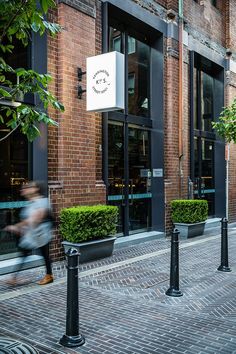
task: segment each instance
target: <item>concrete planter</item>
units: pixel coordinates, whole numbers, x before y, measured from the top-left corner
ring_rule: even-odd
[[[177,223],[174,224],[176,229],[178,229],[180,233],[180,235],[179,235],[181,239],[185,239],[197,236],[199,236],[203,235],[205,227],[205,221],[203,222],[195,223],[193,224]]]
[[[111,256],[113,252],[114,247],[114,243],[116,239],[116,237],[107,237],[107,238],[99,240],[95,240],[87,242],[78,243],[74,243],[66,241],[62,242],[65,251],[69,249],[70,248],[76,248],[79,252],[80,254],[79,259],[79,263],[83,263]]]

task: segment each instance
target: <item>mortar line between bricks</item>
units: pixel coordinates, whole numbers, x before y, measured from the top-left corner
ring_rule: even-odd
[[[38,345],[41,350],[43,348],[51,351],[52,349],[48,346],[37,341],[29,338],[30,337],[25,337],[25,336],[11,330],[0,327],[0,330],[3,336],[7,338],[9,335],[9,337],[12,336],[17,338],[17,340],[22,341],[22,342],[27,344],[30,343],[33,347],[36,345]],[[53,353],[58,354],[65,354],[65,352],[58,349],[53,348]],[[76,353],[79,354],[79,352]]]
[[[109,271],[119,267],[125,266],[147,259],[168,253],[170,252],[170,248],[161,250],[154,252],[131,258],[131,259],[126,260],[103,266],[84,271],[79,274],[79,280],[88,276],[101,273],[105,271]],[[0,295],[0,301],[1,301],[17,297],[23,295],[39,291],[39,285],[34,284],[26,288],[20,289]],[[220,237],[220,234],[215,236],[210,236],[206,238],[199,240],[189,242],[182,244],[180,244],[179,248],[182,249],[190,247],[210,241],[216,239]],[[52,283],[47,285],[47,288],[56,285],[62,284],[66,282],[67,278],[66,276],[56,280]]]
[[[129,265],[140,261],[154,257],[165,254],[170,252],[170,248],[161,250],[132,258],[127,260],[117,262],[113,264],[103,266],[85,271],[81,273],[79,277],[81,278],[98,273],[102,272],[106,270],[111,270],[118,267],[125,265]],[[197,244],[201,244],[209,241],[215,239],[219,238],[220,234],[215,236],[211,236],[207,238],[201,239],[203,240],[198,240],[186,243],[179,246],[180,249],[182,249],[193,246]]]

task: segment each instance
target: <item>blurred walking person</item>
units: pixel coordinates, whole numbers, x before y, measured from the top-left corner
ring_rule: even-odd
[[[40,285],[44,285],[53,282],[52,268],[49,251],[49,246],[52,239],[52,213],[50,204],[48,200],[44,195],[44,186],[42,182],[32,181],[27,184],[22,186],[21,191],[22,196],[29,201],[26,207],[22,209],[20,216],[21,220],[20,222],[13,225],[6,226],[4,230],[6,231],[15,233],[18,238],[18,246],[22,256],[20,264],[16,268],[10,283],[12,285],[17,285],[17,277],[18,273],[22,268],[26,257],[30,255],[33,249],[39,249],[44,259],[46,268],[46,275],[37,283]]]

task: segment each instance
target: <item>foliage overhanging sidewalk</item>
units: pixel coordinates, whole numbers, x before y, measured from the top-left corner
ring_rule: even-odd
[[[76,349],[64,348],[57,343],[65,331],[66,301],[66,272],[64,264],[54,264],[55,282],[44,287],[40,287],[31,282],[27,285],[21,286],[10,290],[5,283],[7,276],[0,277],[0,334],[30,344],[40,353],[85,353],[110,354],[147,353],[236,353],[236,256],[236,230],[230,228],[229,233],[229,262],[232,272],[228,273],[216,271],[220,261],[220,238],[219,229],[213,230],[204,236],[180,242],[180,288],[184,295],[180,298],[166,297],[165,292],[169,286],[170,256],[170,240],[158,240],[119,250],[111,258],[80,266],[80,332],[85,336],[86,344]],[[31,278],[34,283],[40,275],[41,268],[22,272],[22,278]]]

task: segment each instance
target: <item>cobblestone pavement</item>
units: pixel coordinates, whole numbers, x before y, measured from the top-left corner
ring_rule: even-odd
[[[64,348],[59,344],[59,340],[65,332],[66,306],[66,268],[63,262],[54,264],[55,282],[43,287],[36,286],[35,282],[43,273],[43,267],[21,272],[21,281],[26,280],[27,284],[12,288],[6,285],[7,276],[0,277],[0,344],[3,339],[16,341],[26,348],[31,346],[39,354],[75,353],[88,354],[122,354],[183,353],[192,354],[229,353],[236,354],[236,229],[230,228],[229,233],[229,262],[232,272],[221,272],[216,270],[220,263],[220,238],[219,229],[203,236],[180,242],[180,286],[183,296],[177,298],[164,295],[169,286],[170,260],[170,242],[166,239],[153,241],[115,251],[113,256],[100,261],[88,263],[80,266],[80,332],[85,338],[85,344],[75,349]],[[21,353],[35,353],[25,349]],[[6,352],[0,347],[0,353]]]

